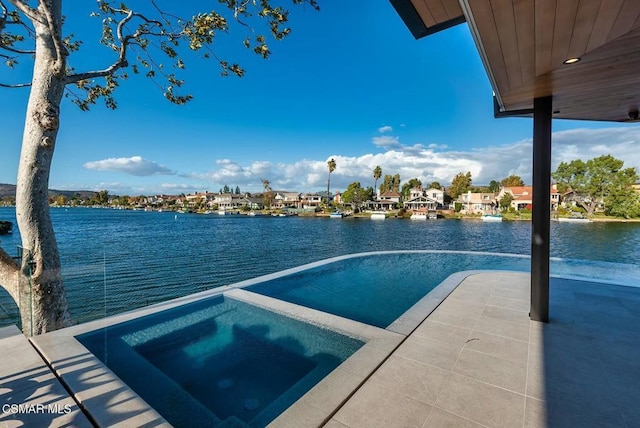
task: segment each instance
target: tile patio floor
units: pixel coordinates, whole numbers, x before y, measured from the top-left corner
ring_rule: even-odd
[[[88,427],[92,426],[77,405],[29,342],[27,338],[14,326],[0,328],[0,428],[27,427],[60,427],[64,426],[73,427]],[[12,407],[18,405],[25,406],[23,410]],[[46,410],[37,406],[46,406]]]
[[[335,414],[325,427],[630,427],[640,427],[640,288],[551,278],[550,324],[529,321],[529,274],[493,273],[468,276],[454,291],[396,350],[369,379]]]

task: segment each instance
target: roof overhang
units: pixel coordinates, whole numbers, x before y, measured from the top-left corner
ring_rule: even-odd
[[[414,37],[418,39],[465,22],[465,17],[459,4],[458,0],[439,0],[435,1],[425,0],[390,0],[396,11],[403,20]]]
[[[453,20],[462,22],[457,7],[467,22],[495,94],[497,117],[531,115],[534,98],[553,96],[553,118],[625,122],[637,121],[640,108],[640,0],[603,0],[599,1],[561,0],[407,0],[390,0],[415,37],[421,37],[448,27],[447,23]],[[580,59],[574,63],[567,63],[570,58]],[[422,27],[416,22],[417,18],[422,21]]]

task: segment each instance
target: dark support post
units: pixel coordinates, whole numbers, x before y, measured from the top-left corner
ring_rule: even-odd
[[[550,211],[551,160],[552,96],[534,99],[533,154],[532,245],[531,254],[531,295],[530,320],[549,322],[549,301]]]

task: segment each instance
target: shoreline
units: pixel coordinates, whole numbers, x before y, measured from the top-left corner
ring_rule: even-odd
[[[175,210],[168,209],[158,210],[147,210],[140,208],[116,208],[109,206],[50,206],[50,208],[61,209],[76,208],[85,209],[90,208],[134,211],[157,212],[164,212],[180,214],[185,214]],[[640,223],[640,218],[624,218],[595,216],[587,218],[592,222],[607,223]],[[438,220],[481,220],[481,215],[457,214],[442,214],[443,218],[438,218]],[[305,217],[310,217],[329,218],[330,213],[324,212],[319,212],[315,213],[298,213],[294,216]],[[504,221],[531,221],[530,216],[521,217],[508,215],[503,217]],[[397,211],[389,211],[386,219],[409,219],[409,215],[401,216],[397,216]],[[361,218],[368,219],[371,213],[365,212],[347,216],[344,218]],[[0,208],[15,208],[15,205],[0,205]],[[194,212],[189,213],[203,215],[216,213]],[[261,213],[265,216],[271,215],[271,211],[263,211]],[[238,211],[233,215],[247,215],[247,213]]]

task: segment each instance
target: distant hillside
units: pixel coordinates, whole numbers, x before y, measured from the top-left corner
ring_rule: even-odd
[[[49,196],[54,197],[61,195],[68,197],[73,197],[75,194],[82,198],[91,198],[97,193],[93,191],[79,190],[61,190],[49,189]],[[9,197],[15,197],[16,190],[16,186],[11,184],[6,184],[0,183],[0,198]]]

